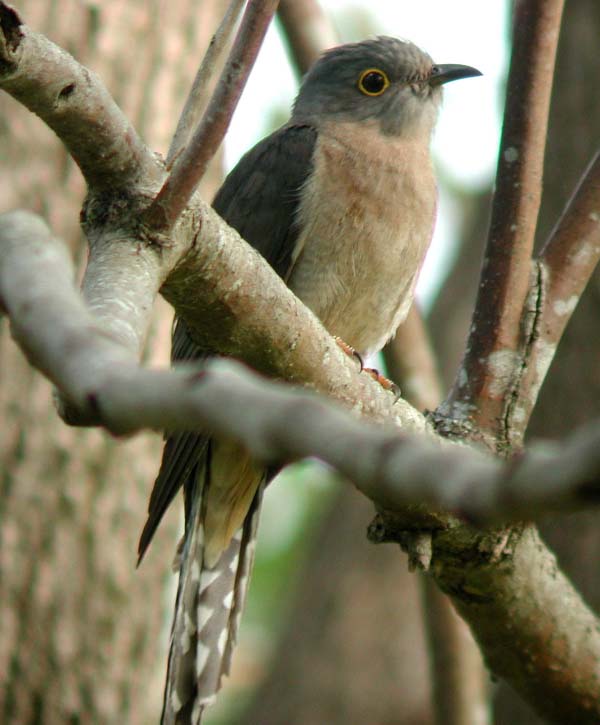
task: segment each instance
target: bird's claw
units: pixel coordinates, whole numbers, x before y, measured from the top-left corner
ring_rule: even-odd
[[[370,368],[365,368],[361,355],[351,346],[338,336],[334,336],[335,341],[342,351],[350,357],[354,358],[359,362],[360,372],[365,372],[368,374],[386,390],[392,392],[395,397],[395,403],[401,396],[400,388],[395,383],[379,373],[378,369]]]
[[[399,386],[385,376],[381,375],[377,369],[373,368],[363,368],[362,371],[368,373],[376,382],[380,384],[383,389],[392,392],[395,397],[395,403],[401,396],[401,392]]]
[[[345,353],[350,357],[354,358],[358,361],[360,368],[360,372],[362,372],[364,368],[363,360],[361,356],[353,347],[349,345],[343,340],[337,336],[333,336],[336,343],[344,353]]]

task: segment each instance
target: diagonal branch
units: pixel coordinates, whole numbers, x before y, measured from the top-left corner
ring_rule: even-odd
[[[454,510],[478,522],[536,515],[540,512],[598,504],[600,491],[600,424],[581,430],[564,445],[536,444],[518,459],[508,464],[466,446],[450,443],[430,432],[427,436],[400,434],[397,427],[369,424],[336,405],[313,394],[268,381],[235,362],[218,359],[203,366],[183,365],[171,370],[143,370],[130,350],[115,338],[105,335],[75,289],[73,264],[63,243],[52,236],[40,218],[26,212],[14,212],[0,216],[0,299],[11,320],[14,335],[33,364],[57,384],[73,402],[95,408],[103,425],[119,435],[143,428],[189,430],[206,429],[240,440],[261,461],[280,464],[314,455],[336,468],[385,511],[403,511],[407,504],[424,503],[437,509]],[[414,431],[428,430],[424,423],[412,425]]]
[[[185,150],[174,163],[170,174],[147,213],[146,220],[149,226],[157,229],[166,230],[173,226],[189,202],[209,163],[223,139],[256,58],[269,25],[278,5],[278,0],[249,0],[237,37],[214,94],[199,125]]]
[[[508,390],[507,380],[520,344],[521,317],[530,282],[530,264],[540,201],[547,122],[556,52],[564,0],[520,0],[515,4],[513,47],[493,209],[476,306],[463,365],[448,399],[449,406],[458,416],[467,409],[480,428],[505,435],[502,430]]]
[[[230,39],[241,11],[246,0],[231,0],[222,21],[213,36],[199,68],[191,88],[166,157],[167,165],[171,166],[174,160],[185,147],[189,140],[192,129],[197,122],[201,113],[208,103],[209,85],[214,74],[216,66]]]

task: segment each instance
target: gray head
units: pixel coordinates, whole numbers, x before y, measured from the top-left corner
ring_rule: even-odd
[[[294,105],[293,120],[320,121],[328,118],[349,121],[377,120],[383,133],[393,136],[409,132],[425,123],[428,131],[433,128],[442,96],[441,86],[448,81],[482,74],[472,67],[456,65],[435,65],[429,56],[412,43],[391,37],[381,36],[359,42],[347,44],[329,50],[314,64],[305,77]]]

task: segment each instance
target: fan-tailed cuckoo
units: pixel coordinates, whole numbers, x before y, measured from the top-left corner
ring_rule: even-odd
[[[441,101],[443,83],[480,74],[475,68],[459,65],[435,65],[429,56],[411,43],[387,36],[335,47],[324,54],[305,76],[288,122],[249,151],[228,176],[213,202],[214,209],[250,244],[261,253],[294,292],[319,318],[328,330],[365,356],[381,349],[408,312],[420,267],[432,236],[436,206],[436,185],[430,155],[430,141]],[[180,552],[180,577],[172,633],[163,716],[163,723],[199,723],[204,707],[212,702],[229,667],[251,569],[261,492],[270,473],[254,463],[238,446],[191,432],[167,436],[161,467],[151,495],[148,519],[140,540],[139,552],[142,557],[165,511],[180,487],[184,486],[185,533]],[[210,354],[195,344],[181,318],[173,330],[172,360],[198,360]]]

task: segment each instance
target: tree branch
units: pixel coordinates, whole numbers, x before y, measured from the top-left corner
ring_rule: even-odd
[[[448,399],[448,405],[457,417],[470,416],[480,427],[504,438],[506,398],[511,386],[507,384],[515,364],[515,358],[520,345],[521,316],[530,283],[530,263],[540,201],[547,122],[556,52],[564,0],[520,0],[515,4],[513,47],[493,209],[478,295],[464,361]]]
[[[157,229],[166,230],[172,227],[189,202],[209,163],[224,137],[273,15],[276,11],[279,0],[249,0],[238,34],[214,94],[202,119],[185,150],[174,163],[170,174],[149,209],[146,217],[148,225]]]
[[[197,122],[200,114],[208,104],[208,87],[215,72],[216,64],[227,46],[236,24],[240,13],[246,0],[231,0],[222,21],[213,36],[199,68],[191,88],[166,157],[167,165],[170,167],[175,159],[187,144],[193,127]]]
[[[349,472],[362,490],[386,507],[417,499],[441,506],[456,506],[476,519],[491,509],[525,512],[570,503],[597,500],[597,429],[568,444],[567,455],[549,456],[547,448],[531,450],[511,467],[458,445],[443,449],[436,440],[426,439],[422,443],[398,436],[397,430],[370,429],[335,408],[327,419],[340,436],[326,445],[325,404],[315,399],[273,402],[276,423],[270,429],[268,414],[256,427],[256,418],[228,420],[224,400],[235,412],[235,400],[269,396],[270,385],[255,382],[232,396],[233,380],[242,379],[231,363],[215,362],[201,376],[187,368],[169,372],[140,370],[131,351],[101,329],[80,300],[74,305],[65,274],[52,267],[52,254],[34,243],[43,232],[13,234],[23,219],[3,218],[7,241],[0,268],[0,298],[13,319],[15,335],[35,363],[65,389],[67,397],[114,432],[129,432],[141,425],[186,430],[203,403],[215,406],[211,429],[243,439],[246,425],[250,450],[267,459],[300,457],[311,451],[344,467],[354,451],[365,454]],[[105,195],[93,193],[86,209],[86,227],[92,236],[112,238],[161,261],[147,266],[147,300],[164,277],[163,294],[173,301],[198,338],[229,354],[238,354],[265,371],[289,380],[303,381],[377,420],[394,420],[408,430],[428,432],[426,420],[401,400],[397,404],[368,377],[360,374],[313,317],[258,255],[196,198],[168,240],[123,217],[148,200],[111,197],[106,183]],[[493,668],[517,687],[543,713],[558,703],[557,718],[596,723],[600,699],[597,668],[600,644],[593,617],[555,567],[555,562],[530,528],[516,528],[501,534],[475,531],[443,515],[401,508],[405,528],[422,528],[425,517],[432,534],[432,572],[472,626]],[[105,282],[119,295],[125,279],[113,276]],[[316,406],[314,431],[307,426],[306,407]],[[297,444],[281,438],[286,427],[293,423]],[[161,169],[149,153],[145,159],[141,163],[153,163],[151,178]],[[57,278],[65,292],[55,299],[52,279]],[[43,275],[41,285],[27,276],[27,268]],[[13,273],[13,260],[25,256],[18,275]],[[569,486],[560,486],[559,463]],[[118,159],[105,167],[113,174],[118,168]],[[108,148],[118,147],[119,139],[109,139]],[[66,123],[60,128],[67,139],[70,131]],[[192,427],[209,424],[197,417]],[[89,138],[88,146],[98,148],[97,139]],[[44,265],[35,264],[35,255],[42,255]],[[258,436],[261,424],[270,436]],[[32,237],[34,254],[26,252]]]
[[[536,516],[543,511],[588,506],[596,502],[600,491],[600,426],[582,430],[562,447],[539,443],[508,465],[463,445],[451,445],[431,433],[424,438],[400,435],[396,427],[370,426],[327,401],[270,382],[243,370],[237,363],[220,360],[201,368],[191,365],[164,371],[140,369],[133,353],[99,327],[73,285],[73,266],[63,245],[53,237],[39,218],[24,211],[2,215],[0,234],[0,297],[11,318],[14,335],[34,365],[56,383],[75,404],[95,408],[103,425],[116,434],[130,433],[143,428],[193,430],[206,427],[222,435],[239,439],[258,458],[267,462],[284,463],[314,455],[338,469],[375,503],[387,511],[402,511],[408,504],[425,503],[439,509],[453,510],[477,521]],[[428,428],[415,412],[413,430],[423,432]]]
[[[533,265],[531,291],[524,312],[525,326],[530,341],[526,350],[527,360],[512,409],[511,422],[512,434],[514,438],[523,436],[532,413],[541,387],[551,363],[562,335],[600,258],[600,191],[600,155],[595,156],[567,205],[564,212]]]

